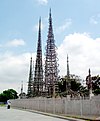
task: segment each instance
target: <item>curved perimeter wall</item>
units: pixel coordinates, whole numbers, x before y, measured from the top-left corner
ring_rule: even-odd
[[[69,100],[66,98],[45,98],[39,97],[39,98],[23,99],[19,99],[11,100],[11,105],[12,107],[21,108],[33,110],[45,112],[49,113],[60,114],[82,115],[86,116],[84,115],[100,116],[100,96],[96,97],[95,96],[91,99],[87,99],[83,100],[84,99],[76,100],[78,99]]]

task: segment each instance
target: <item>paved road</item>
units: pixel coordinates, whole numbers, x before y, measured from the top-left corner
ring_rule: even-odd
[[[86,120],[79,119],[69,118],[67,119],[64,117],[57,118],[59,117],[55,115],[50,116],[39,114],[39,112],[35,113],[37,112],[34,113],[32,110],[32,112],[21,110],[10,108],[12,109],[8,109],[5,107],[0,107],[0,121],[84,121]]]
[[[25,111],[14,109],[6,109],[6,107],[0,107],[0,121],[64,121],[66,120],[52,117],[39,114]],[[66,121],[68,121],[67,119]]]

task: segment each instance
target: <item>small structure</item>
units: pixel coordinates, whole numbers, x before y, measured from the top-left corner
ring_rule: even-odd
[[[19,94],[19,99],[26,99],[27,97],[26,93],[24,92]]]
[[[91,72],[89,68],[89,74],[86,78],[86,83],[88,87],[89,93],[89,94],[90,100],[92,96],[94,96],[92,92],[92,81]]]
[[[26,94],[27,93],[23,92],[23,82],[22,80],[21,89],[21,93],[19,95],[20,100],[21,99],[25,99],[26,98]]]

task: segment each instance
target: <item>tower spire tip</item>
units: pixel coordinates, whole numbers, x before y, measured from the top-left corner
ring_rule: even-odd
[[[50,11],[49,14],[51,18],[51,9],[50,7]]]

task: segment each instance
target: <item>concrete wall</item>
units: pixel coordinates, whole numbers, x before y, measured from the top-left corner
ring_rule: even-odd
[[[93,99],[77,100],[69,100],[66,98],[39,98],[25,99],[21,99],[11,100],[11,104],[13,107],[22,108],[34,110],[46,112],[57,114],[67,114],[71,115],[69,114],[76,115],[85,115],[83,116],[88,115],[97,116],[99,115],[100,117],[100,96],[96,97],[91,98]]]

